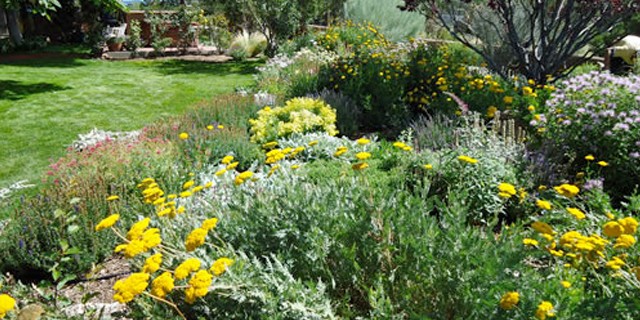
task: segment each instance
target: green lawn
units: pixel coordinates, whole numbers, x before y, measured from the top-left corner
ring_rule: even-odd
[[[85,133],[94,128],[114,131],[135,130],[153,121],[178,113],[198,101],[250,84],[256,63],[228,63],[224,64],[170,60],[112,62],[108,61],[64,58],[58,59],[35,60],[0,63],[0,189],[18,180],[27,179],[35,182],[45,171],[50,159],[55,159],[63,155],[67,146],[81,133]]]

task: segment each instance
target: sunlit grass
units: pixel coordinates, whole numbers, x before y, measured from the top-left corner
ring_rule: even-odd
[[[171,60],[109,62],[108,60],[55,59],[20,61],[0,64],[0,113],[2,117],[0,124],[0,187],[5,187],[15,181],[25,179],[36,181],[45,171],[50,159],[62,156],[67,146],[77,138],[78,134],[85,133],[94,128],[115,131],[135,130],[155,120],[183,112],[188,106],[221,93],[233,91],[236,87],[250,85],[255,63],[230,63],[220,64]]]

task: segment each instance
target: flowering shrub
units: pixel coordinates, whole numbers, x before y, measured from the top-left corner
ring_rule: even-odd
[[[266,143],[274,140],[280,137],[287,137],[295,133],[304,133],[318,131],[323,131],[330,135],[335,135],[338,133],[335,127],[336,115],[335,110],[320,100],[308,98],[295,98],[286,102],[285,106],[273,108],[266,107],[258,112],[258,118],[249,120],[251,127],[251,141],[258,143]]]
[[[561,83],[558,90],[552,94],[547,103],[548,112],[534,115],[530,122],[531,126],[546,132],[545,137],[555,145],[558,150],[569,155],[568,159],[574,172],[582,171],[585,166],[602,172],[605,188],[619,195],[629,194],[637,183],[640,173],[637,169],[640,159],[640,77],[636,76],[623,77],[593,71],[589,73],[570,78]],[[604,166],[584,158],[591,154],[599,160],[604,160],[608,165]]]

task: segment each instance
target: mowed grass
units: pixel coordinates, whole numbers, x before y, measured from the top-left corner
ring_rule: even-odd
[[[95,128],[112,131],[136,130],[151,122],[182,112],[189,106],[201,100],[223,93],[233,91],[235,87],[250,85],[257,62],[231,63],[190,62],[177,60],[110,61],[61,58],[0,63],[0,188],[5,187],[16,181],[26,179],[34,183],[45,173],[50,160],[62,156],[69,145],[81,134]]]

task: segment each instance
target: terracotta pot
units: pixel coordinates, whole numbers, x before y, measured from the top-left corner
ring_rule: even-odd
[[[109,44],[108,45],[108,50],[111,51],[122,51],[123,45],[123,43],[111,43]]]

